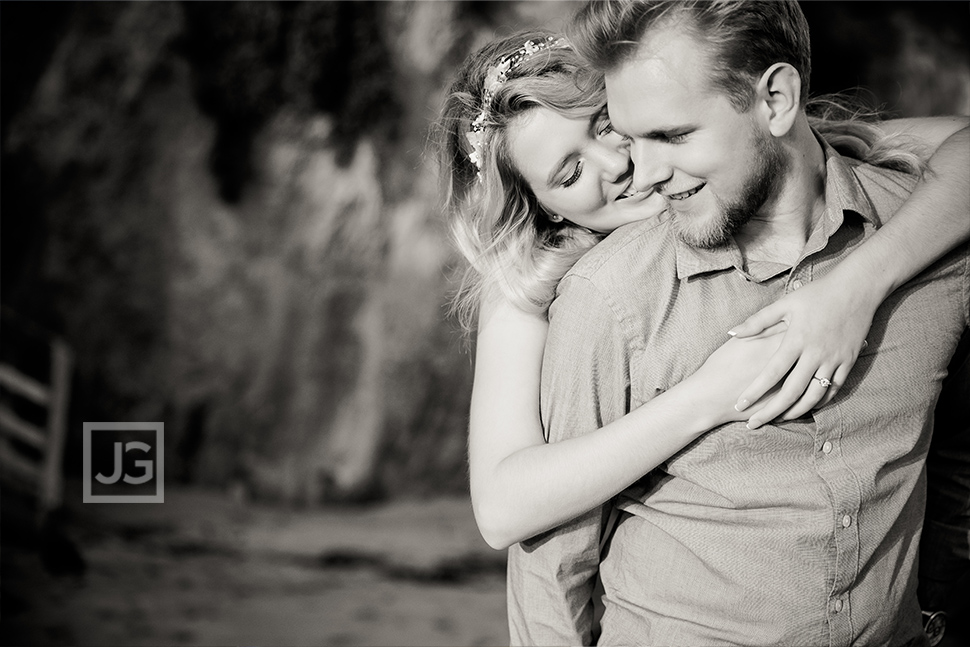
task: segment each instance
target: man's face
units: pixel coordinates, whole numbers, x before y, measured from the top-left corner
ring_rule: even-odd
[[[755,110],[739,114],[724,93],[711,87],[709,53],[704,43],[673,29],[658,29],[647,34],[647,42],[634,57],[606,76],[609,113],[614,129],[630,139],[635,188],[641,191],[657,191],[667,197],[671,214],[682,240],[693,246],[707,248],[723,245],[775,195],[786,162],[779,145],[757,121]]]

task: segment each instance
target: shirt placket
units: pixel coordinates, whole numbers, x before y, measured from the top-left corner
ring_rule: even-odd
[[[852,623],[852,586],[859,574],[860,537],[858,515],[861,504],[861,486],[858,477],[850,467],[843,437],[848,427],[842,409],[836,402],[813,413],[815,424],[815,468],[818,475],[827,485],[831,498],[832,548],[827,558],[831,576],[831,587],[828,593],[824,611],[829,632],[829,644],[833,647],[852,644],[854,634]],[[793,269],[786,292],[797,289],[810,280],[814,270],[813,263],[803,262]]]
[[[818,475],[826,484],[831,496],[832,547],[827,558],[827,565],[830,570],[831,587],[826,597],[825,608],[818,610],[824,615],[829,633],[829,643],[832,647],[851,644],[853,636],[851,617],[851,584],[855,581],[858,571],[859,537],[857,518],[861,499],[861,493],[858,481],[845,459],[842,437],[845,427],[839,407],[833,405],[813,414],[815,421],[815,468]],[[785,295],[797,290],[812,280],[816,264],[803,257],[790,271],[785,286]]]
[[[839,406],[833,406],[816,416],[816,463],[818,474],[827,484],[831,493],[832,513],[833,553],[830,557],[832,571],[832,585],[827,598],[827,619],[831,646],[851,645],[854,634],[852,623],[852,586],[858,576],[858,559],[860,548],[860,538],[858,518],[861,496],[857,477],[847,465],[842,435],[845,427],[842,423]]]

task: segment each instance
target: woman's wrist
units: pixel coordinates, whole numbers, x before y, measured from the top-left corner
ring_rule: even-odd
[[[711,429],[734,419],[728,412],[728,408],[724,406],[718,407],[710,395],[710,390],[700,381],[695,378],[695,374],[669,389],[659,397],[666,398],[668,406],[676,407],[684,423],[672,432],[680,435],[685,444],[691,442]]]
[[[905,281],[906,277],[900,277],[893,267],[880,263],[871,250],[862,247],[845,259],[828,274],[819,280],[829,284],[834,289],[847,293],[845,297],[855,304],[865,306],[872,314],[883,301]]]

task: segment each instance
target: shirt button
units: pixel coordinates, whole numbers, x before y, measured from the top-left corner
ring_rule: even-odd
[[[843,600],[839,599],[835,601],[835,603],[834,608],[836,613],[841,612],[843,608]]]
[[[792,290],[796,290],[800,289],[803,285],[803,284],[800,280],[796,280],[791,283],[791,286]]]
[[[842,519],[842,525],[844,528],[848,528],[851,524],[852,519],[850,515],[844,515]]]
[[[826,454],[827,454],[831,453],[832,449],[832,445],[830,441],[825,441],[821,447],[821,451]]]

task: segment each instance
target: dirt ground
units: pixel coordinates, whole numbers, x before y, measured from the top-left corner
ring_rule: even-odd
[[[249,504],[239,505],[223,494],[191,491],[167,491],[165,504],[87,504],[67,528],[85,563],[83,575],[64,549],[56,557],[23,541],[3,549],[3,644],[46,645],[508,645],[505,611],[504,554],[490,549],[479,537],[466,499],[398,503],[382,507],[315,511],[286,511]]]
[[[375,507],[314,510],[288,510],[235,501],[225,494],[195,490],[168,490],[164,504],[71,504],[57,534],[35,533],[17,525],[19,512],[7,492],[3,492],[3,544],[0,559],[2,615],[0,619],[0,644],[38,647],[62,645],[137,646],[146,645],[445,645],[508,645],[505,609],[505,553],[491,550],[478,535],[467,498],[399,502]],[[970,585],[964,585],[951,611],[950,629],[940,647],[970,646]]]

